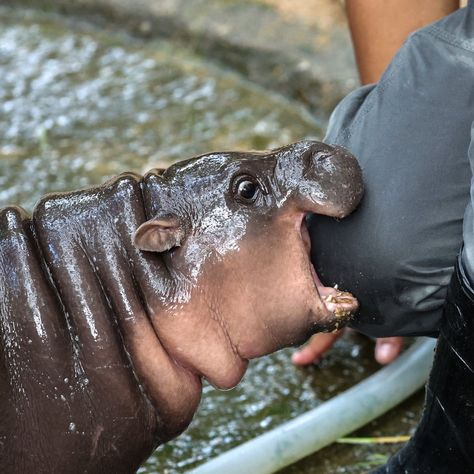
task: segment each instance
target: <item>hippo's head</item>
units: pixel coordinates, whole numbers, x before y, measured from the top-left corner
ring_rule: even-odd
[[[316,331],[330,331],[342,324],[357,307],[357,301],[350,295],[322,285],[310,260],[310,241],[304,218],[311,212],[341,218],[352,212],[360,201],[363,191],[361,172],[355,158],[345,150],[314,141],[304,141],[269,152],[249,153],[213,153],[176,164],[159,176],[155,174],[157,194],[147,201],[152,203],[148,214],[153,217],[138,228],[134,237],[134,244],[145,252],[159,252],[169,272],[170,289],[160,308],[153,309],[156,316],[155,331],[169,355],[179,364],[221,388],[233,387],[242,377],[249,359],[269,353],[285,346],[299,344]]]
[[[36,472],[39,465],[57,472],[134,472],[156,446],[181,433],[190,422],[201,397],[203,376],[219,389],[233,387],[241,378],[250,359],[305,340],[314,331],[329,331],[345,321],[358,305],[353,295],[322,286],[310,261],[310,241],[304,218],[310,212],[342,218],[353,210],[362,196],[361,174],[355,158],[342,149],[307,141],[266,153],[212,153],[176,165],[161,174],[155,170],[143,177],[127,172],[98,187],[44,196],[31,216],[16,206],[0,209],[0,450],[4,472]]]

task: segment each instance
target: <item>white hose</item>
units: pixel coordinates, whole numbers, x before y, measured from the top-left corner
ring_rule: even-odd
[[[243,444],[192,470],[189,474],[262,474],[273,473],[326,446],[357,429],[383,414],[410,396],[425,384],[432,364],[433,352],[436,341],[432,339],[419,340],[394,362],[358,384],[312,410],[258,437]]]

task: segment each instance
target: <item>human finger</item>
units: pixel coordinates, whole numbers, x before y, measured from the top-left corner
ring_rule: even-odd
[[[377,362],[384,365],[393,362],[399,355],[401,351],[403,344],[403,337],[386,337],[384,338],[379,338],[376,340],[375,351],[375,358]]]
[[[292,355],[292,360],[293,364],[303,366],[318,362],[321,356],[327,352],[332,347],[336,340],[342,336],[344,330],[339,330],[339,331],[328,333],[319,333],[312,336],[307,344]]]

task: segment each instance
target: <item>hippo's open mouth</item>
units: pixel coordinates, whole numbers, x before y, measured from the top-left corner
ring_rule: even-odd
[[[328,313],[328,318],[327,322],[329,327],[325,327],[324,330],[338,329],[344,326],[350,319],[359,306],[357,299],[349,292],[339,290],[337,286],[331,287],[323,285],[311,260],[311,241],[308,229],[306,216],[303,216],[301,224],[301,235],[305,249],[308,255],[309,262],[309,266],[316,290],[321,300],[324,304]]]

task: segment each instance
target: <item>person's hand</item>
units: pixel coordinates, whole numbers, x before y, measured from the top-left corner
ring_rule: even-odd
[[[331,348],[338,338],[342,336],[344,329],[330,333],[319,333],[312,336],[307,344],[294,353],[292,357],[292,362],[296,365],[302,366],[317,363],[324,354]],[[374,355],[377,362],[384,365],[394,361],[400,353],[403,345],[403,338],[399,337],[386,337],[376,339]]]

